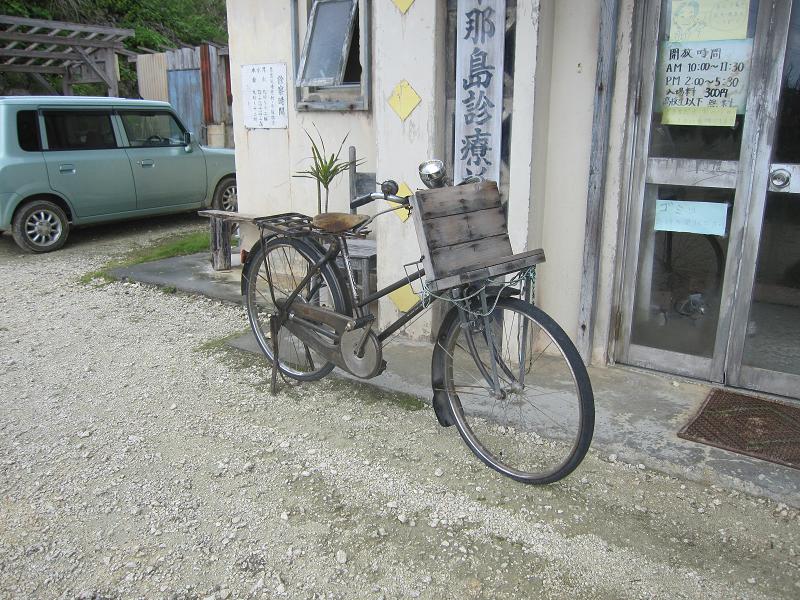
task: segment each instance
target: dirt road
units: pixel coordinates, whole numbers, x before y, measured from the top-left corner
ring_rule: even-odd
[[[542,488],[525,487],[499,477],[474,459],[453,429],[439,429],[431,410],[411,398],[332,378],[269,396],[267,367],[261,358],[226,348],[223,340],[247,328],[242,308],[132,284],[78,283],[79,277],[135,246],[201,226],[191,218],[172,219],[78,232],[63,251],[43,256],[22,255],[6,234],[0,242],[0,598],[535,598],[797,598],[800,594],[800,532],[797,509],[729,490],[691,483],[591,453],[579,470],[561,483]]]

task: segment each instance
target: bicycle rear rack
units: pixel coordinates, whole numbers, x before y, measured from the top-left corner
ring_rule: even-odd
[[[304,236],[315,233],[319,231],[312,223],[312,218],[306,215],[291,212],[257,218],[253,221],[263,232],[265,231],[284,236]]]

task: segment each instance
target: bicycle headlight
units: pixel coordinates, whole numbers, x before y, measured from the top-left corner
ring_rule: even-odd
[[[432,159],[424,162],[419,165],[419,172],[420,178],[425,186],[429,188],[437,188],[445,186],[446,172],[443,162],[437,159]]]

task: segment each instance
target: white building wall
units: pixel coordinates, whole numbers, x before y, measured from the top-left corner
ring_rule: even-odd
[[[537,303],[556,320],[574,340],[577,329],[588,181],[599,26],[599,3],[582,0],[549,0],[553,10],[552,56],[546,157],[539,157],[546,161],[544,198],[534,199],[534,203],[542,202],[542,245],[548,261],[537,270]]]
[[[227,0],[233,103],[234,135],[236,149],[237,178],[240,211],[255,214],[269,214],[292,211],[314,214],[318,205],[315,181],[292,176],[310,165],[311,147],[303,129],[316,136],[315,126],[321,133],[329,152],[335,152],[344,136],[350,133],[341,157],[347,161],[347,145],[356,146],[358,157],[366,160],[359,170],[375,171],[375,141],[371,112],[298,112],[294,110],[294,77],[292,61],[291,8],[289,2],[266,2],[262,0]],[[241,111],[241,65],[286,62],[288,75],[289,129],[262,129],[248,130],[244,128]],[[339,176],[331,188],[331,211],[349,211],[347,173]],[[250,231],[249,240],[255,239]]]
[[[391,1],[373,3],[373,15],[376,34],[374,47],[375,69],[374,111],[377,155],[377,180],[393,179],[415,190],[422,186],[418,174],[418,165],[426,159],[444,156],[444,50],[446,7],[444,2],[416,1],[404,15]],[[403,223],[392,214],[381,217],[377,223],[378,257],[378,288],[383,287],[404,276],[403,264],[418,260],[421,255],[412,218]],[[422,100],[405,120],[400,119],[387,102],[395,87],[403,80],[408,81]],[[406,331],[411,337],[426,337],[430,332],[431,318],[427,313]],[[399,313],[388,298],[383,298],[380,307],[380,321],[383,326],[396,319]]]
[[[234,120],[241,211],[266,214],[291,210],[312,213],[316,210],[316,183],[291,176],[307,166],[311,147],[302,129],[317,127],[331,150],[349,132],[349,141],[367,161],[359,170],[376,172],[378,181],[391,177],[413,189],[420,187],[416,167],[423,159],[444,156],[446,114],[444,110],[446,1],[416,0],[404,15],[390,0],[372,2],[372,92],[370,112],[295,112],[294,107],[290,3],[255,0],[228,0]],[[557,320],[573,338],[576,332],[581,278],[599,24],[599,4],[579,0],[518,0],[514,87],[514,112],[509,190],[509,226],[514,252],[543,246],[548,261],[538,269],[537,303]],[[610,330],[613,279],[617,255],[617,220],[622,183],[625,111],[627,94],[632,0],[622,0],[619,53],[612,120],[594,355],[603,360]],[[289,128],[285,130],[244,130],[239,97],[241,64],[286,62],[289,73]],[[387,285],[403,276],[403,264],[421,257],[411,219],[404,223],[391,214],[377,220],[374,229],[378,245],[378,286]],[[397,83],[407,79],[422,101],[404,121],[387,104]],[[331,210],[347,211],[347,177],[343,174],[333,188]],[[431,320],[427,315],[405,332],[415,338],[429,335]],[[380,319],[383,325],[397,317],[395,305],[383,298]],[[368,212],[384,208],[379,201]]]

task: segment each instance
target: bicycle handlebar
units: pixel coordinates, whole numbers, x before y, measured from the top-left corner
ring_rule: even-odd
[[[409,205],[409,199],[391,194],[384,194],[380,192],[374,192],[351,200],[349,208],[354,209],[369,203],[375,200],[386,200],[404,205]]]

